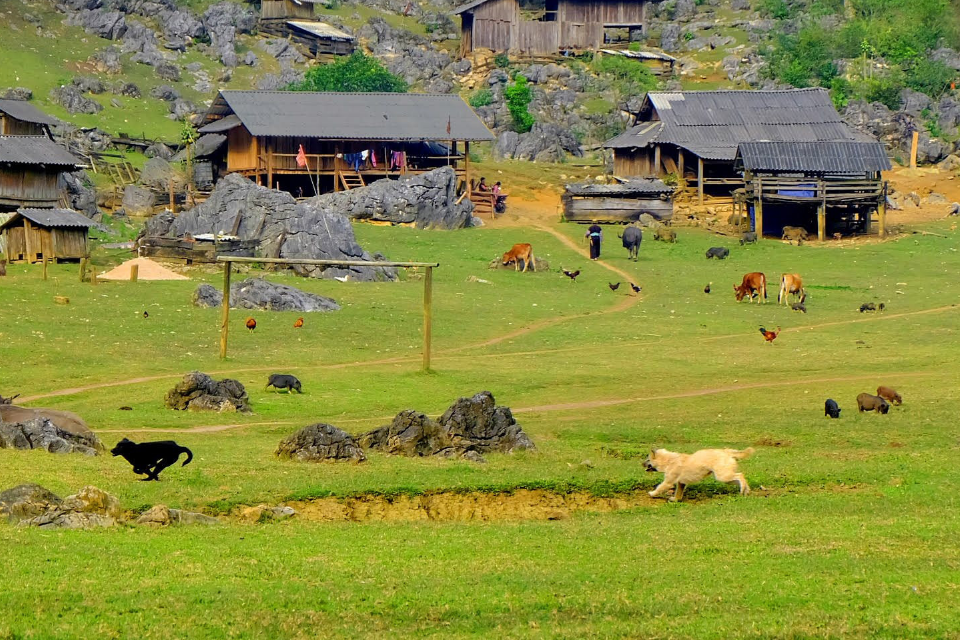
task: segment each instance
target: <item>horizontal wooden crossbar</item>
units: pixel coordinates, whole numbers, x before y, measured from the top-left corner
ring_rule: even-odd
[[[439,262],[406,262],[378,261],[343,260],[303,259],[265,258],[230,256],[218,256],[216,261],[231,263],[258,263],[327,266],[357,266],[380,267],[440,267]]]

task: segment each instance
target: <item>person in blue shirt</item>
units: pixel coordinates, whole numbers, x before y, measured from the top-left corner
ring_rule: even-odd
[[[589,238],[590,244],[590,260],[597,260],[600,256],[602,237],[602,229],[598,224],[593,224],[588,229],[585,237]]]

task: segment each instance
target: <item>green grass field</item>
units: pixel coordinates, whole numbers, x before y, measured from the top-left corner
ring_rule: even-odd
[[[960,621],[954,605],[960,583],[956,403],[960,396],[957,232],[942,224],[883,243],[791,247],[772,240],[742,248],[733,240],[682,227],[675,246],[644,240],[638,263],[629,262],[609,227],[601,264],[583,258],[582,226],[553,223],[545,228],[486,228],[449,232],[357,225],[359,243],[394,260],[435,260],[433,372],[420,373],[422,280],[407,272],[398,283],[346,283],[266,276],[338,299],[341,312],[308,315],[303,330],[292,329],[297,313],[232,313],[230,357],[217,358],[219,311],[193,308],[189,296],[200,282],[221,283],[217,270],[197,267],[190,282],[78,283],[76,265],[54,265],[44,283],[38,266],[11,265],[0,286],[0,394],[31,397],[27,404],[76,411],[112,446],[118,439],[175,439],[195,452],[193,464],[164,471],[162,483],[140,483],[123,460],[0,450],[0,489],[34,481],[64,496],[90,483],[114,494],[131,513],[159,503],[222,516],[219,528],[121,529],[79,532],[0,527],[5,588],[0,593],[0,638],[158,637],[221,638],[409,637],[890,638],[956,637]],[[538,447],[537,453],[488,456],[489,464],[373,455],[362,465],[280,463],[273,454],[281,437],[321,420],[356,434],[380,425],[406,407],[438,415],[455,399],[486,388],[511,409]],[[234,517],[241,506],[297,500],[474,492],[496,496],[524,489],[634,498],[635,507],[607,513],[580,511],[558,520],[320,522],[305,516],[271,524],[244,524]],[[741,465],[755,492],[746,498],[713,481],[692,486],[683,505],[640,499],[662,476],[643,472],[642,458],[653,445],[686,452],[708,447],[757,448]],[[250,392],[254,415],[178,413],[163,408],[163,395],[183,373],[196,369],[241,380]],[[736,303],[730,286],[752,270],[801,273],[809,290],[806,316],[777,306],[775,283],[767,305]],[[552,271],[526,274],[487,269],[490,260],[521,240],[530,242]],[[887,415],[857,414],[855,396],[880,384],[895,386],[905,399]],[[293,372],[304,382],[303,396],[263,391],[269,372]],[[627,280],[608,265],[644,287],[639,298],[608,290],[607,283]],[[823,418],[823,400],[834,397],[844,409],[840,421]],[[703,258],[710,245],[730,246],[731,258],[720,262]],[[94,255],[101,271],[127,256],[101,250]],[[856,309],[867,300],[888,305],[883,314],[861,314]],[[774,345],[765,344],[757,328],[784,328]],[[584,272],[575,284],[558,273],[560,266]],[[247,314],[258,318],[255,333],[242,328]],[[70,305],[54,305],[53,295],[69,296]]]

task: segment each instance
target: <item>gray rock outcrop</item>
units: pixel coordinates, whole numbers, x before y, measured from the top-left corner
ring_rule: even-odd
[[[79,453],[87,455],[97,455],[106,448],[99,439],[80,417],[70,412],[49,409],[31,408],[9,405],[0,405],[0,448],[7,448],[23,450],[42,449],[52,453]]]
[[[331,425],[323,423],[318,423],[306,427],[281,441],[276,452],[277,456],[282,459],[313,462],[332,461],[340,461],[363,462],[366,458],[361,448],[351,435]]]
[[[315,294],[308,293],[287,285],[270,282],[261,278],[252,278],[232,284],[230,298],[231,308],[274,311],[323,312],[340,310],[340,306],[333,299]],[[218,307],[222,305],[222,292],[210,284],[201,284],[193,295],[193,305],[201,307]]]
[[[58,188],[63,195],[64,193],[69,207],[90,218],[98,214],[97,199],[97,191],[84,171],[61,173],[58,177]]]
[[[583,155],[578,141],[568,129],[552,123],[536,123],[529,132],[518,134],[512,131],[506,131],[499,135],[494,152],[500,157],[545,162],[557,162],[568,154],[579,157]]]
[[[511,452],[519,450],[536,450],[535,446],[514,419],[509,408],[496,406],[493,395],[486,390],[468,398],[459,398],[436,422],[422,413],[411,410],[401,411],[391,423],[358,437],[358,441],[362,447],[396,455],[458,457],[480,462],[484,461],[483,454],[491,452]]]
[[[67,85],[51,90],[50,95],[51,99],[57,104],[65,108],[69,113],[74,114],[82,113],[95,114],[102,110],[103,106],[91,99],[85,97],[74,85]]]
[[[217,518],[200,513],[186,511],[178,509],[172,509],[161,503],[152,507],[143,513],[136,519],[135,524],[156,527],[175,525],[189,525],[193,524],[214,525],[221,523]]]
[[[150,190],[134,185],[127,185],[124,189],[122,201],[122,207],[126,214],[132,216],[146,216],[152,214],[156,200],[155,196]]]
[[[383,221],[398,224],[412,224],[421,229],[457,229],[470,226],[474,206],[466,197],[457,205],[456,176],[452,168],[443,167],[426,173],[398,180],[379,180],[364,188],[322,195],[309,201],[324,209],[341,212],[348,217],[355,220]]]
[[[228,233],[236,226],[240,239],[260,241],[260,255],[267,257],[373,261],[376,257],[359,247],[349,220],[332,206],[322,207],[313,201],[298,202],[288,193],[261,187],[237,174],[230,174],[220,181],[208,199],[196,207],[177,216],[156,216],[147,222],[145,235],[181,237],[185,234]],[[325,268],[298,264],[293,270],[299,274],[325,278],[344,277],[363,281],[396,280],[396,269],[363,267]]]
[[[37,485],[21,485],[0,494],[0,515],[6,515],[9,522],[16,522],[23,526],[34,526],[44,528],[81,529],[92,529],[116,526],[122,517],[119,500],[115,497],[93,486],[85,486],[75,494],[61,499],[51,492]]]
[[[166,407],[176,410],[189,410],[250,413],[251,409],[246,391],[243,385],[236,380],[226,378],[217,382],[208,375],[195,371],[185,375],[183,379],[172,389],[166,393],[164,401]]]
[[[0,517],[12,522],[36,517],[49,510],[62,504],[63,500],[50,491],[36,484],[23,484],[0,492]]]
[[[28,101],[32,99],[33,93],[31,89],[23,87],[8,87],[0,92],[0,98],[14,100]]]

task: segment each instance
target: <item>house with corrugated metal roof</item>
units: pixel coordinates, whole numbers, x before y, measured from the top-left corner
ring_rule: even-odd
[[[9,99],[0,99],[0,136],[49,136],[51,126],[57,123],[56,119],[44,113],[26,101]]]
[[[780,220],[768,215],[766,226],[762,221],[762,202],[780,210],[787,226],[815,226],[821,235],[825,234],[826,207],[839,216],[829,227],[847,230],[869,226],[870,210],[879,210],[884,187],[880,172],[890,167],[882,144],[852,128],[840,118],[825,88],[762,91],[731,91],[649,92],[635,117],[636,124],[603,145],[614,154],[614,174],[621,177],[674,175],[687,186],[696,188],[701,204],[706,196],[734,199],[766,233],[776,233]],[[820,202],[780,199],[776,206],[771,198],[776,190],[795,191],[789,183],[811,184],[810,178],[819,186],[815,190]],[[857,171],[857,160],[848,156],[866,153],[871,170]],[[768,162],[772,157],[780,157],[780,164]],[[738,150],[746,148],[746,156],[738,157]],[[796,220],[810,218],[804,225]]]
[[[40,262],[45,261],[58,262],[66,260],[79,260],[88,255],[87,245],[89,228],[94,225],[92,221],[79,213],[68,209],[47,209],[21,208],[8,219],[0,225],[0,235],[7,260],[11,262]]]
[[[355,48],[355,37],[329,24],[314,19],[314,5],[324,0],[261,0],[261,13],[259,25],[259,32],[284,38],[300,45],[305,53],[313,58],[321,58],[351,54]]]
[[[199,130],[203,134],[223,134],[228,138],[217,161],[224,167],[218,174],[239,173],[263,185],[288,191],[299,197],[363,186],[371,180],[421,173],[443,166],[452,166],[464,185],[470,182],[469,149],[471,142],[493,140],[493,135],[468,105],[457,95],[440,94],[243,91],[221,91],[209,109]]]
[[[0,136],[0,212],[13,211],[21,207],[53,208],[61,202],[61,192],[58,182],[61,173],[76,170],[83,162],[48,137],[40,135],[18,135],[14,136]]]
[[[527,55],[553,55],[563,51],[595,50],[618,39],[633,41],[645,35],[648,7],[654,0],[473,0],[456,8],[453,13],[461,17],[461,57],[466,57],[478,49],[487,49],[497,53],[517,53]]]

